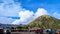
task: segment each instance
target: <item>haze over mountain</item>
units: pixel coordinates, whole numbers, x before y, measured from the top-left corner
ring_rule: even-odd
[[[34,28],[35,27],[48,29],[49,28],[56,29],[60,29],[60,20],[56,18],[49,15],[43,15],[39,17],[27,25],[31,28]]]
[[[8,24],[0,23],[0,28],[12,27],[22,26],[22,24],[20,25]]]

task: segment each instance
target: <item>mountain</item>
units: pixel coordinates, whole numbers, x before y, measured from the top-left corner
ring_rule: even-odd
[[[31,28],[42,28],[49,29],[47,28],[56,29],[60,29],[60,20],[56,18],[49,15],[43,15],[39,17],[27,25]]]
[[[9,24],[4,24],[0,23],[0,28],[12,27],[16,27],[21,25],[17,25]]]

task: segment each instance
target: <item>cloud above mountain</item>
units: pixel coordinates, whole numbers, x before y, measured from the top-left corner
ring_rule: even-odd
[[[32,11],[26,10],[21,11],[19,13],[20,19],[19,20],[15,20],[12,24],[19,24],[25,22],[27,22],[29,18],[30,19],[33,15],[34,13]]]
[[[47,10],[46,10],[43,8],[38,8],[35,14],[33,11],[28,10],[20,11],[19,13],[20,19],[13,22],[11,23],[14,24],[22,24],[20,23],[26,24],[32,21],[42,15],[48,14]]]

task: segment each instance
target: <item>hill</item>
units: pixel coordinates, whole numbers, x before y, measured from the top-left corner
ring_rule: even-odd
[[[39,17],[30,23],[28,24],[29,28],[37,28],[35,27],[39,28],[43,28],[48,29],[48,28],[55,29],[60,29],[60,20],[54,17],[47,15],[43,15]]]
[[[21,25],[17,25],[9,24],[4,24],[0,23],[0,28],[12,27],[16,27]]]

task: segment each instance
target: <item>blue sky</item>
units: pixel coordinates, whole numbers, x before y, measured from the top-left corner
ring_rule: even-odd
[[[25,24],[30,22],[37,18],[36,16],[38,16],[38,17],[45,14],[48,14],[56,18],[60,19],[60,0],[0,0],[0,23],[11,24]],[[40,10],[40,14],[39,12]]]
[[[18,2],[20,2],[23,8],[34,11],[35,13],[38,8],[43,8],[47,10],[50,15],[51,15],[55,12],[58,12],[56,13],[60,14],[60,0],[18,0]],[[54,16],[57,18],[59,18],[59,15],[58,17]]]

